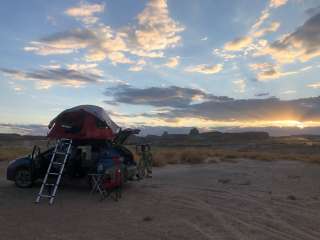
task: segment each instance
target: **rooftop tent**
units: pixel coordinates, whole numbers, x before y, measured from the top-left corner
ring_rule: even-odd
[[[82,105],[65,110],[62,112],[49,123],[49,129],[48,138],[66,138],[80,140],[90,139],[97,140],[113,140],[120,129],[111,119],[103,108],[97,106],[91,105]]]

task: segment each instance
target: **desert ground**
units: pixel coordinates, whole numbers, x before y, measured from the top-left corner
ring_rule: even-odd
[[[233,161],[225,161],[208,164],[178,165],[169,165],[159,168],[154,168],[153,178],[137,182],[130,182],[124,187],[122,199],[118,202],[108,199],[100,201],[98,195],[90,195],[88,185],[72,182],[64,183],[58,194],[53,207],[44,201],[39,204],[34,203],[35,197],[39,189],[39,185],[29,189],[19,189],[5,179],[5,171],[8,161],[0,161],[0,239],[116,239],[251,239],[282,240],[286,239],[301,240],[320,240],[320,164],[299,161],[265,161],[238,159]]]

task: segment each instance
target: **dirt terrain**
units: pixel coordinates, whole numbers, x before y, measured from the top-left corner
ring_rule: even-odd
[[[122,199],[118,202],[108,199],[100,202],[97,195],[90,195],[89,190],[85,184],[66,183],[59,192],[54,205],[50,206],[44,201],[37,205],[34,201],[39,185],[29,189],[17,189],[12,182],[5,181],[5,169],[8,162],[0,162],[0,239],[103,239],[227,239],[282,240],[286,239],[301,240],[320,240],[320,165],[296,161],[265,161],[239,160],[235,162],[222,162],[214,164],[186,165],[167,166],[155,169],[153,178],[127,184],[124,190]]]

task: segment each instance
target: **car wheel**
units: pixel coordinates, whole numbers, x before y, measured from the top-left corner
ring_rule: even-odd
[[[15,182],[16,186],[22,188],[26,188],[31,187],[33,183],[31,174],[30,170],[29,170],[25,168],[21,168],[16,171],[15,178]]]
[[[145,176],[145,170],[144,166],[141,165],[143,164],[140,164],[137,169],[137,175],[139,179],[143,179]]]

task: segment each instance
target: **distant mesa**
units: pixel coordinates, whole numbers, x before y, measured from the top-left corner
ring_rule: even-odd
[[[156,135],[148,135],[144,137],[140,136],[131,136],[128,140],[127,144],[134,144],[149,143],[149,144],[166,146],[175,145],[210,145],[214,144],[235,143],[255,143],[261,141],[268,140],[270,137],[267,132],[251,132],[229,133],[224,133],[217,131],[207,132],[201,133],[195,128],[190,130],[189,134],[171,134],[166,131],[160,136]]]

